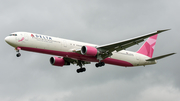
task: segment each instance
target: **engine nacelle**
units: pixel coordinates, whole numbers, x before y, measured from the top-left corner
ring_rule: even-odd
[[[94,47],[90,46],[82,46],[81,50],[81,54],[91,56],[96,56],[98,54],[98,50]]]
[[[55,66],[59,66],[70,65],[70,63],[65,61],[63,58],[57,57],[51,57],[50,59],[50,63]]]

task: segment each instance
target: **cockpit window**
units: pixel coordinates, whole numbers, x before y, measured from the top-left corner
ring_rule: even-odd
[[[17,36],[17,34],[10,34],[10,36]]]

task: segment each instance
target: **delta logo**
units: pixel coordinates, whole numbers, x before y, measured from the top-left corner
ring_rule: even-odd
[[[34,37],[33,33],[32,35],[31,33],[31,37]]]
[[[37,35],[31,34],[32,39],[33,38],[36,37],[34,38],[39,38],[48,40],[52,40],[52,38],[47,36],[39,35],[35,34]]]

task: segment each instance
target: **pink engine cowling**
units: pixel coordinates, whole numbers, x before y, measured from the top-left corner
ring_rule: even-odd
[[[63,58],[57,57],[51,57],[50,59],[50,63],[55,66],[59,66],[70,65],[70,63],[65,61]]]
[[[90,46],[82,46],[81,50],[81,54],[91,56],[96,56],[98,54],[98,50],[94,47]]]

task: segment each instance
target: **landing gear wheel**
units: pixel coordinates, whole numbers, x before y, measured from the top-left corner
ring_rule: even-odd
[[[86,70],[86,68],[79,68],[78,70],[77,68],[77,73],[85,72]]]
[[[78,72],[76,73],[80,73],[80,69],[75,70]]]
[[[95,66],[98,67],[99,67],[99,63],[96,63]]]
[[[22,55],[19,53],[15,55],[18,57],[20,57]]]
[[[101,66],[104,66],[106,64],[104,62],[100,62]]]
[[[103,62],[98,62],[100,63],[96,63],[95,66],[98,67],[104,66],[106,64]]]
[[[86,70],[86,68],[82,68],[82,71],[85,72]]]

